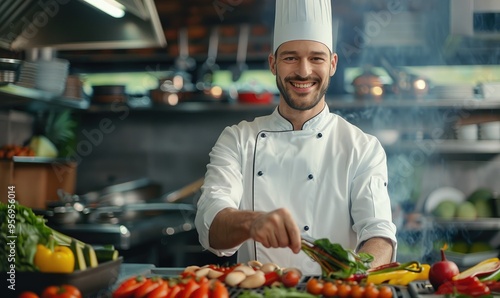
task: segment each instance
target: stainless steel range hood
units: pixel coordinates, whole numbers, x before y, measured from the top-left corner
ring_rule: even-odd
[[[500,32],[497,20],[500,14],[500,1],[496,0],[450,0],[450,33],[447,40],[445,51],[450,54],[466,55],[471,56],[475,55],[479,57],[483,56],[498,55],[500,47]]]
[[[163,47],[167,45],[155,5],[153,0],[117,0],[127,9],[123,18],[114,18],[98,10],[81,0],[1,0],[0,5],[0,47],[9,50],[16,51],[29,49],[49,47],[58,50],[73,50],[114,49]]]

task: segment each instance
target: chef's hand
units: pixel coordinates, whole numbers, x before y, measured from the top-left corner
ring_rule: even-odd
[[[284,208],[280,208],[270,212],[261,214],[251,223],[250,230],[250,237],[254,240],[261,243],[264,247],[269,248],[288,247],[295,253],[299,253],[301,249],[301,241],[300,232],[298,227],[288,210]]]

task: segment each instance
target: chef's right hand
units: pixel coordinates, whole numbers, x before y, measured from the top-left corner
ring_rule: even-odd
[[[281,208],[267,213],[263,213],[252,222],[250,228],[250,236],[253,240],[261,243],[264,247],[269,248],[288,247],[295,253],[299,253],[301,249],[301,241],[300,232],[298,227],[288,210],[284,208]]]

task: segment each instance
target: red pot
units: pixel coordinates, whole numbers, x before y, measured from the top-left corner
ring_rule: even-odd
[[[273,101],[274,95],[273,93],[269,92],[260,93],[250,92],[242,92],[238,94],[238,100],[240,103],[259,104],[269,104]]]

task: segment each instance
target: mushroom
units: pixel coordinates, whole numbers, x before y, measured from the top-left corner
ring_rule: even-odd
[[[266,280],[264,272],[263,272],[259,270],[254,274],[250,276],[247,276],[239,285],[239,287],[244,288],[256,288],[260,287],[264,285]]]
[[[247,276],[244,272],[240,271],[232,271],[227,275],[225,279],[225,283],[230,286],[236,286],[241,283],[241,282],[247,278]]]

